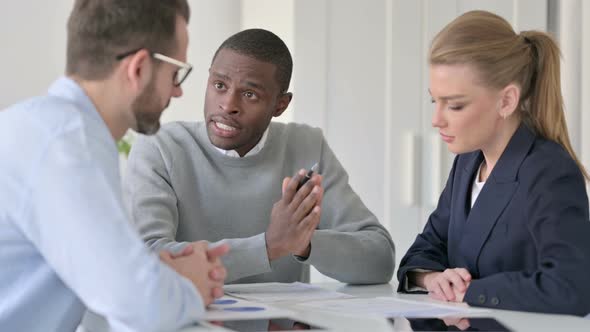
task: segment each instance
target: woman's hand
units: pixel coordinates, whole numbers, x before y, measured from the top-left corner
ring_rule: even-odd
[[[468,270],[461,268],[455,268],[451,269],[447,269],[442,272],[434,272],[416,273],[416,284],[427,289],[431,297],[438,300],[449,301],[462,302],[465,294],[472,278]]]

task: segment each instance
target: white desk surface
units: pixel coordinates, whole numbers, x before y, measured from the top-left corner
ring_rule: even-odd
[[[539,314],[504,310],[490,309],[489,312],[470,316],[493,317],[514,331],[579,331],[590,332],[590,319],[584,319],[576,316],[562,315]],[[300,320],[326,327],[334,331],[394,331],[393,326],[386,319],[370,317],[339,316],[319,311],[312,311],[304,309],[286,301],[279,304],[272,305],[296,312],[296,317],[288,317],[296,320]],[[396,283],[365,286],[353,286],[337,283],[324,283],[314,284],[323,288],[366,298],[386,296],[423,301],[436,301],[429,299],[427,295],[420,295],[400,294],[396,293]],[[186,329],[182,332],[210,331],[214,330],[221,331],[225,329],[200,326]]]

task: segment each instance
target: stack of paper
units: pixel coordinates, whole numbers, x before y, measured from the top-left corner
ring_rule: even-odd
[[[340,300],[331,300],[297,304],[309,309],[321,310],[344,314],[353,314],[358,315],[369,314],[378,315],[384,317],[440,317],[452,315],[462,315],[486,312],[489,310],[481,309],[475,309],[467,307],[422,302],[406,300],[390,297],[380,297],[376,298],[364,298]]]
[[[296,302],[303,302],[320,300],[352,298],[352,296],[338,292],[326,290],[319,287],[304,283],[296,282],[294,283],[268,283],[246,284],[226,285],[224,288],[225,293],[232,296],[258,302],[270,303],[283,301]]]

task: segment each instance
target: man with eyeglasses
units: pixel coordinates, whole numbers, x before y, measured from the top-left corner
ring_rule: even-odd
[[[286,110],[292,98],[288,90],[293,66],[290,52],[282,40],[270,31],[259,29],[248,29],[235,34],[224,41],[213,56],[205,91],[204,122],[177,122],[167,124],[157,135],[139,138],[132,147],[124,183],[124,195],[132,218],[148,245],[157,250],[177,250],[194,241],[206,240],[215,243],[229,243],[233,249],[223,260],[228,272],[227,282],[240,283],[309,281],[311,264],[324,274],[342,282],[358,284],[385,283],[391,279],[394,267],[394,246],[389,234],[349,185],[347,173],[331,150],[319,129],[296,123],[283,124],[270,121]],[[306,175],[301,168],[310,168],[317,163],[318,167],[305,185],[299,185]]]
[[[159,257],[147,248],[129,221],[122,202],[116,143],[130,127],[141,133],[152,134],[158,131],[160,115],[171,99],[182,95],[181,84],[192,68],[185,63],[188,41],[189,6],[186,0],[76,0],[68,22],[67,61],[66,75],[53,83],[46,95],[27,100],[0,112],[0,154],[5,157],[0,166],[0,324],[2,331],[75,331],[86,308],[106,317],[111,329],[117,331],[171,331],[193,323],[203,315],[204,306],[223,295],[222,287],[226,272],[219,258],[229,250],[227,246],[212,248],[203,243],[196,243],[177,252],[161,251]]]
[[[192,65],[189,64],[159,53],[151,52],[150,53],[151,56],[161,61],[166,62],[178,67],[173,76],[173,82],[174,86],[179,87],[184,81],[192,70]],[[121,54],[116,57],[117,60],[121,60],[142,50],[141,48]]]

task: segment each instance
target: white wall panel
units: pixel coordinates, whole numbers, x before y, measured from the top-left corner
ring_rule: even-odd
[[[386,14],[389,29],[387,42],[389,50],[387,60],[390,70],[385,72],[387,85],[385,96],[388,106],[383,110],[386,114],[386,141],[384,145],[388,163],[385,168],[385,176],[389,181],[384,182],[386,195],[384,205],[386,218],[381,221],[388,224],[396,246],[397,260],[399,260],[420,229],[417,221],[421,219],[421,204],[423,193],[422,187],[423,179],[422,172],[424,140],[422,136],[424,117],[422,113],[423,101],[423,91],[427,89],[423,72],[425,64],[424,50],[427,46],[424,42],[425,27],[421,18],[426,7],[422,1],[391,1],[391,5]]]
[[[548,27],[548,1],[528,0],[515,0],[514,12],[512,24],[517,31],[526,30],[538,30],[547,31]]]
[[[384,1],[373,0],[370,7],[365,1],[329,1],[328,38],[329,50],[327,72],[329,83],[327,87],[327,121],[325,131],[328,141],[338,157],[349,172],[351,185],[358,191],[367,206],[382,220],[383,214],[383,184],[382,177],[384,165],[384,108],[385,82],[384,66],[385,62],[385,38]]]
[[[0,72],[3,76],[0,80],[0,110],[24,98],[45,93],[50,84],[59,76],[65,72],[66,36],[66,22],[74,0],[50,2],[29,0],[25,1],[4,2],[0,22],[0,40],[2,44],[2,49],[0,55]]]
[[[304,123],[325,129],[327,125],[327,102],[328,78],[327,71],[329,50],[328,46],[328,31],[327,27],[328,11],[328,2],[313,0],[296,0],[294,11],[295,15],[294,26],[294,73],[295,81],[293,85],[294,99],[297,109],[294,113],[294,121]]]

